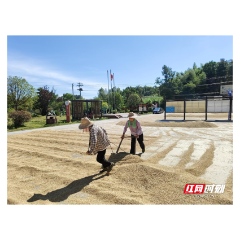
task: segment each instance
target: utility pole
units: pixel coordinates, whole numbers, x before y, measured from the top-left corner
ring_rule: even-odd
[[[83,85],[83,84],[79,82],[77,85],[79,88],[80,89],[76,89],[80,91],[80,100],[81,98],[81,91],[83,91],[83,89],[81,88]]]

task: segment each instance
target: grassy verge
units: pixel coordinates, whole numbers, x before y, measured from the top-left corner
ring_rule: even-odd
[[[140,113],[140,115],[145,115],[152,114],[152,112],[149,112],[145,113]]]
[[[46,116],[39,116],[37,117],[33,117],[29,122],[25,122],[23,126],[16,128],[12,125],[7,128],[7,131],[10,132],[16,131],[27,130],[31,129],[48,127],[64,125],[72,124],[76,123],[80,123],[80,120],[75,120],[68,123],[67,121],[66,123],[66,116],[61,116],[63,117],[57,116],[57,122],[59,123],[53,124],[46,124]],[[110,118],[103,118],[99,119],[91,119],[91,121],[95,121],[108,119]]]

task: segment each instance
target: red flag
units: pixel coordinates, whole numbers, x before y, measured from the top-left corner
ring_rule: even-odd
[[[113,78],[113,77],[112,73],[111,76],[111,82]]]

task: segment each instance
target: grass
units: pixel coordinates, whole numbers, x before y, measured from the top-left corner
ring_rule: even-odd
[[[152,114],[152,110],[151,112],[144,113],[140,113],[140,115],[145,115]]]
[[[68,123],[67,121],[66,123],[66,117],[65,115],[61,117],[59,116],[57,116],[57,122],[59,123],[53,124],[46,124],[46,116],[42,116],[34,117],[28,122],[25,122],[23,126],[16,128],[15,128],[13,124],[7,128],[8,133],[9,132],[25,130],[40,128],[56,126],[72,124],[76,123],[80,123],[82,121],[78,120],[75,120]],[[99,119],[91,119],[91,121],[95,121],[108,119],[110,118],[103,118]]]

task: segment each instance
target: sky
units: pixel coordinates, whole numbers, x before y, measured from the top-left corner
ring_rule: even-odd
[[[103,35],[90,36],[78,35],[68,36],[64,35],[60,36],[45,36],[43,35],[35,36],[7,35],[7,75],[25,78],[34,88],[42,87],[46,84],[50,89],[54,88],[59,96],[65,93],[72,93],[72,84],[74,84],[74,94],[79,94],[77,83],[83,83],[83,89],[82,96],[86,99],[90,99],[96,97],[100,88],[108,89],[108,80],[107,71],[114,73],[115,86],[121,89],[131,86],[141,85],[154,86],[155,79],[158,77],[163,77],[161,72],[163,64],[171,67],[173,71],[182,72],[192,67],[194,62],[199,66],[212,60],[217,61],[224,57],[226,60],[233,59],[233,38],[231,35],[215,36],[162,36],[158,35],[154,36],[141,35],[137,36],[123,35],[119,36]]]

